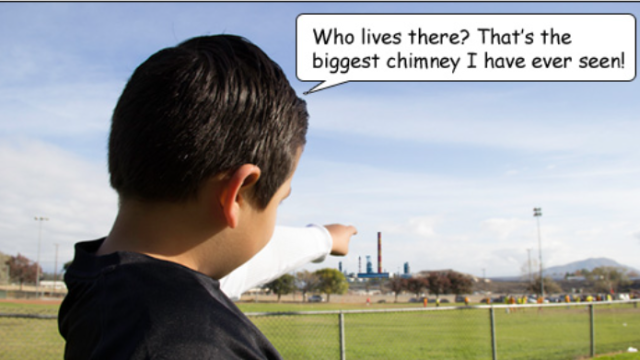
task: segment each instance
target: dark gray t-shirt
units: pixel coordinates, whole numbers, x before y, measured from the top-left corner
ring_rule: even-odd
[[[218,281],[178,264],[131,252],[120,252],[99,257],[94,255],[104,239],[76,244],[75,258],[64,276],[69,292],[61,306],[59,316],[59,331],[66,340],[65,359],[281,359],[280,355],[264,336],[233,303],[220,290]]]

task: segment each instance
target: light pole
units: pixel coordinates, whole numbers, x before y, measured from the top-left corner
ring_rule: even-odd
[[[54,278],[53,289],[54,295],[57,291],[57,275],[58,257],[58,248],[59,244],[54,244],[56,249],[55,261],[54,270]]]
[[[45,217],[34,217],[34,221],[35,220],[39,222],[38,247],[37,252],[36,275],[36,298],[39,298],[40,282],[40,258],[41,238],[42,222],[44,221],[48,221],[49,219]]]
[[[539,247],[539,253],[540,281],[540,288],[541,286],[540,292],[543,299],[544,297],[543,274],[543,267],[542,258],[541,245],[540,224],[539,219],[542,215],[542,211],[541,208],[534,208],[534,216],[537,220],[538,233]]]

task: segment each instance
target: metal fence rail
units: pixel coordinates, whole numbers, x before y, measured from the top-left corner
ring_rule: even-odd
[[[250,318],[266,335],[287,360],[304,359],[488,359],[574,359],[601,354],[624,351],[630,347],[640,348],[640,300],[570,304],[512,305],[395,309],[268,313],[246,313]],[[0,359],[13,360],[46,359],[62,359],[65,344],[57,329],[57,314],[49,312],[39,313],[0,313]]]
[[[286,359],[527,359],[571,359],[626,350],[630,347],[640,348],[640,311],[638,307],[639,300],[609,302],[514,305],[487,305],[479,306],[370,310],[271,313],[246,313],[250,318],[266,335]]]

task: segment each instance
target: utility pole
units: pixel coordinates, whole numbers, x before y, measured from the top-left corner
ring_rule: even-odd
[[[533,280],[531,264],[531,250],[533,250],[529,248],[527,249],[528,255],[528,265],[529,283],[531,287],[533,284]]]
[[[540,281],[540,292],[542,297],[544,298],[543,272],[542,254],[541,249],[541,244],[540,223],[539,218],[542,216],[542,212],[541,208],[534,208],[534,216],[537,220],[538,233],[539,247],[539,253]]]
[[[40,298],[40,252],[41,244],[42,222],[44,221],[48,221],[49,219],[45,217],[34,217],[34,220],[38,221],[39,223],[38,246],[37,251],[36,274],[36,298]]]
[[[56,293],[57,287],[57,276],[58,257],[58,250],[59,244],[54,244],[56,249],[55,257],[54,274],[53,292]]]
[[[483,289],[486,295],[487,290],[486,292],[486,289],[487,284],[486,277],[486,273],[485,268],[481,269],[483,270]]]

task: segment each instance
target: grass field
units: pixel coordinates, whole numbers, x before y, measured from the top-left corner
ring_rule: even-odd
[[[346,358],[351,359],[491,359],[492,354],[489,309],[463,309],[462,310],[370,313],[348,313],[344,314],[345,326]],[[503,308],[495,310],[496,338],[499,359],[584,359],[589,353],[589,313],[585,306],[578,307],[526,308],[507,312]],[[339,331],[337,314],[296,316],[265,316],[251,317],[287,359],[339,359]],[[47,320],[0,317],[0,359],[14,360],[43,359],[62,359],[64,343],[57,331],[57,320]],[[640,311],[631,304],[596,306],[596,354],[614,354],[597,359],[606,360],[640,359],[637,353],[620,353],[631,347],[640,348]],[[239,307],[245,312],[276,312],[375,309],[422,308],[422,304],[373,304],[367,307],[362,304],[240,303]],[[0,313],[56,315],[59,304],[20,304],[0,302]]]
[[[0,317],[0,359],[7,360],[32,360],[62,359],[64,348],[64,341],[58,332],[57,319],[29,319],[13,317]],[[59,307],[59,303],[49,304],[27,304],[4,302],[0,302],[0,314],[25,314],[56,315]]]
[[[399,312],[344,314],[345,328],[346,357],[350,359],[492,359],[492,354],[489,309],[459,309],[450,311]],[[503,308],[495,308],[496,340],[498,359],[577,359],[590,354],[590,333],[589,312],[586,306],[570,307],[521,308],[508,312]],[[283,354],[286,359],[317,359],[338,358],[339,344],[338,314],[305,316],[257,317],[251,318]],[[595,324],[596,352],[601,354],[622,351],[632,346],[637,348],[640,343],[640,311],[631,304],[600,306],[596,308]],[[272,306],[273,311],[288,311],[288,305],[242,304],[244,311],[268,311],[267,306]],[[314,310],[326,310],[344,308],[341,304],[314,304]],[[398,305],[389,304],[373,306],[387,309]],[[296,311],[303,311],[304,306],[298,305]]]

